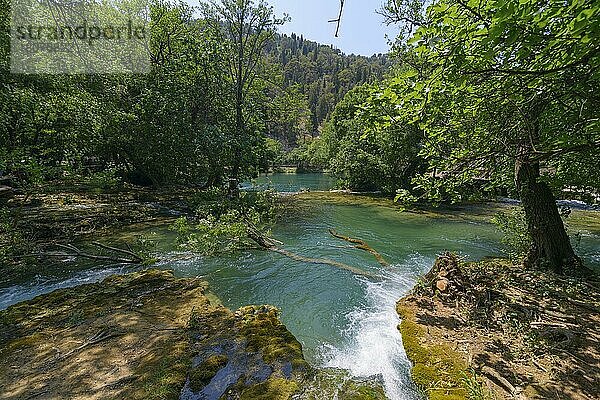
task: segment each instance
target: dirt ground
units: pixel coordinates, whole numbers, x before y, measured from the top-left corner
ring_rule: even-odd
[[[412,374],[417,384],[423,388],[431,399],[457,399],[466,398],[491,399],[558,399],[591,400],[600,398],[600,289],[596,280],[568,278],[549,273],[530,271],[502,260],[490,260],[469,264],[460,263],[455,256],[448,254],[439,258],[434,268],[409,295],[398,302],[397,309],[403,321],[400,326],[407,353],[414,365]]]

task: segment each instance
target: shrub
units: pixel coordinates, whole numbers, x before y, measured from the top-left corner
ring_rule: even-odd
[[[507,254],[511,261],[515,262],[519,262],[526,256],[531,244],[531,238],[528,232],[524,209],[518,208],[508,212],[500,211],[491,220],[503,234],[501,241],[505,246]]]

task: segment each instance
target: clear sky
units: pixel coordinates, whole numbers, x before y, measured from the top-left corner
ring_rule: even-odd
[[[395,38],[398,30],[394,27],[386,27],[382,22],[382,17],[374,12],[382,6],[384,0],[345,0],[344,12],[342,18],[339,37],[334,37],[336,24],[326,22],[337,18],[340,4],[339,0],[266,0],[269,4],[273,5],[278,16],[286,13],[290,15],[292,21],[280,28],[281,33],[291,33],[302,34],[307,39],[324,44],[331,44],[348,54],[352,53],[369,56],[378,53],[386,53],[389,49],[386,33],[391,39]],[[190,4],[197,5],[200,0],[184,0]]]
[[[369,56],[376,53],[386,53],[389,49],[386,33],[391,39],[396,36],[397,31],[396,27],[386,27],[382,22],[383,17],[374,12],[383,5],[384,0],[346,0],[341,24],[339,38],[334,37],[335,29],[335,24],[326,21],[338,18],[340,0],[266,0],[274,6],[277,14],[288,13],[293,20],[281,28],[280,32],[303,34],[305,38],[325,44],[332,44],[346,53],[360,54]]]

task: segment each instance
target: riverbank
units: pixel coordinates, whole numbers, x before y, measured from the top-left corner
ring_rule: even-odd
[[[140,227],[167,227],[177,216],[193,214],[195,198],[202,192],[195,189],[159,190],[137,187],[130,187],[107,191],[98,191],[82,186],[48,188],[33,193],[16,195],[0,207],[0,267],[2,271],[0,286],[31,280],[38,274],[52,274],[53,269],[61,269],[68,257],[50,257],[46,255],[51,252],[67,252],[59,246],[88,244],[95,240],[104,240],[127,230],[133,233]],[[125,242],[116,244],[138,253],[147,250],[136,247],[139,236],[131,234]],[[90,253],[99,253],[97,248]],[[124,258],[122,253],[119,258]]]
[[[473,261],[491,254],[500,256],[499,234],[489,220],[498,210],[512,206],[493,204],[468,204],[434,209],[404,210],[388,198],[313,191],[281,198],[283,213],[271,232],[282,248],[304,257],[334,260],[366,272],[374,278],[358,277],[346,269],[306,262],[305,258],[293,259],[278,253],[258,249],[202,256],[179,247],[179,235],[170,228],[178,217],[187,216],[194,223],[196,205],[220,205],[209,191],[158,191],[134,188],[131,192],[97,193],[69,191],[32,196],[23,204],[21,226],[30,230],[31,238],[39,238],[45,254],[62,251],[56,244],[73,244],[82,250],[99,254],[108,254],[91,244],[96,241],[123,249],[137,249],[135,238],[148,238],[157,244],[149,253],[157,268],[175,271],[176,276],[193,278],[201,275],[229,309],[236,310],[248,304],[273,304],[282,310],[282,321],[303,345],[303,355],[312,365],[334,367],[350,371],[355,376],[381,376],[389,399],[419,398],[409,374],[410,367],[397,328],[399,321],[394,305],[431,266],[437,255],[448,249],[456,250]],[[61,288],[99,281],[112,274],[139,270],[139,264],[125,265],[102,260],[87,261],[77,257],[31,257],[24,259],[24,268],[15,280],[3,271],[0,288],[1,308]],[[575,210],[569,219],[569,227],[574,231],[582,231],[580,253],[584,259],[596,262],[600,230],[599,213]],[[355,379],[328,373],[323,377],[321,370],[308,386],[318,394],[320,385],[341,387]],[[373,255],[330,234],[332,228],[341,235],[362,239],[386,261],[384,267]],[[11,201],[12,211],[18,211],[23,197]],[[54,226],[58,227],[59,235],[46,235]]]
[[[385,400],[382,388],[376,382],[353,380],[339,370],[314,370],[305,360],[301,345],[279,320],[279,311],[272,306],[245,306],[234,312],[222,306],[216,297],[208,292],[206,283],[197,279],[176,279],[170,272],[151,270],[107,278],[103,282],[59,290],[10,307],[0,313],[0,399],[117,399],[178,399],[195,400],[241,399],[286,400],[294,394],[308,399],[314,392],[349,400],[367,399]]]
[[[412,292],[397,302],[397,311],[402,321],[399,327],[407,354],[413,365],[411,374],[416,384],[421,387],[430,399],[551,399],[565,399],[588,400],[600,398],[600,336],[597,331],[600,321],[600,281],[568,278],[552,274],[526,270],[503,260],[486,260],[476,263],[463,263],[453,254],[445,254],[437,260],[434,267],[415,287]]]

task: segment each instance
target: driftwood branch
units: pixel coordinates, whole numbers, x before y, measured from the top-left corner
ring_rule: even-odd
[[[380,264],[384,267],[389,267],[389,263],[385,260],[383,256],[364,241],[363,240],[349,237],[338,234],[334,229],[329,229],[329,233],[333,236],[337,238],[354,244],[354,248],[360,249],[368,252],[373,255]]]
[[[140,264],[144,260],[134,253],[127,250],[112,247],[95,242],[92,244],[98,247],[118,253],[129,255],[132,258],[125,258],[116,256],[92,254],[83,251],[71,244],[64,245],[62,244],[56,244],[56,247],[63,249],[66,252],[53,252],[34,254],[31,256],[54,257],[77,257],[100,261],[106,261],[124,264]]]
[[[102,244],[98,242],[92,242],[91,244],[106,250],[112,251],[116,253],[120,253],[131,256],[133,260],[134,259],[140,259],[140,262],[141,261],[140,257],[135,253],[129,250],[123,249],[118,248]]]
[[[259,231],[250,221],[246,221],[247,227],[248,237],[259,245],[260,247],[283,255],[294,260],[313,264],[328,265],[349,271],[357,275],[368,277],[374,277],[374,275],[368,272],[341,262],[323,258],[313,258],[302,256],[284,249],[280,248],[283,243],[272,238],[266,236]]]

